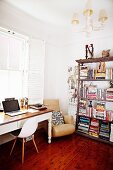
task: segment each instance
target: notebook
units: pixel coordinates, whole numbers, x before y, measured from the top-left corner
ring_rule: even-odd
[[[3,107],[5,113],[10,116],[14,116],[22,114],[27,112],[27,110],[20,110],[20,109],[19,105],[18,100],[10,100],[8,101],[2,101]]]

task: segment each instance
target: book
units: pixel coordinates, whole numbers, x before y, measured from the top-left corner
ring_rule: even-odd
[[[105,102],[97,102],[96,109],[96,118],[104,120],[106,120],[106,113],[105,106]]]
[[[89,85],[88,87],[87,94],[87,98],[90,99],[97,99],[97,86],[95,85]]]
[[[94,77],[94,69],[89,69],[87,75],[88,79],[93,79]]]
[[[108,122],[102,122],[100,126],[100,129],[99,136],[101,139],[109,141],[110,137],[110,126]]]
[[[80,69],[80,77],[87,77],[88,75],[88,67],[86,66],[81,66]]]
[[[106,73],[101,72],[97,72],[97,69],[95,72],[95,79],[105,79],[106,75]]]
[[[91,121],[89,129],[89,135],[96,137],[100,136],[99,135],[99,120],[93,118],[92,120],[91,118]]]

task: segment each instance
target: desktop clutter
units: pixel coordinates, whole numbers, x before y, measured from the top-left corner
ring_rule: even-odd
[[[26,96],[25,98],[21,98],[20,101],[20,107],[23,108],[28,109],[28,98]]]
[[[20,101],[20,107],[23,108],[28,109],[29,108],[37,110],[44,110],[48,108],[42,104],[39,103],[35,104],[28,105],[28,98],[24,97],[26,98],[22,98]]]
[[[20,99],[20,105],[19,102],[17,99],[13,98],[5,98],[5,99],[3,102],[2,100],[3,110],[5,113],[6,114],[10,116],[15,116],[26,113],[30,111],[31,113],[31,111],[33,112],[35,111],[36,113],[36,110],[39,111],[37,110],[41,111],[47,109],[47,107],[43,105],[38,103],[39,104],[28,105],[28,98],[27,97]]]

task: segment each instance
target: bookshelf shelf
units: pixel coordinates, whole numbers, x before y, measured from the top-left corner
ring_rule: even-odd
[[[113,109],[109,110],[107,110],[105,106],[107,102],[109,104],[113,102],[113,90],[108,88],[109,89],[101,89],[100,85],[97,89],[97,86],[101,81],[103,85],[103,83],[106,82],[113,82],[113,66],[111,66],[112,68],[107,67],[109,68],[103,67],[106,69],[103,71],[98,70],[100,69],[91,69],[92,65],[89,64],[96,63],[99,65],[98,63],[102,64],[108,62],[113,62],[113,56],[108,57],[95,58],[75,60],[78,64],[78,91],[77,110],[76,119],[77,133],[84,136],[103,142],[108,143],[113,145]],[[110,75],[108,74],[108,70],[110,70]]]
[[[80,81],[113,81],[113,79],[77,79]]]
[[[91,139],[96,140],[101,142],[105,142],[105,143],[113,145],[113,142],[108,141],[95,137],[92,136],[81,132],[76,131],[78,132],[76,133],[82,136],[87,137]]]
[[[111,57],[104,57],[94,58],[84,59],[76,60],[76,62],[81,64],[86,63],[90,63],[103,62],[113,61],[113,56],[109,56]]]
[[[110,121],[97,118],[87,116],[83,115],[78,115],[78,117],[85,117],[91,119],[96,119],[100,121],[105,121],[111,123],[113,123],[113,121]]]
[[[90,100],[94,101],[98,101],[109,102],[113,102],[113,101],[109,100],[105,100],[104,98],[104,100],[100,99],[91,99],[80,97],[78,98],[81,99],[86,100],[90,101]]]

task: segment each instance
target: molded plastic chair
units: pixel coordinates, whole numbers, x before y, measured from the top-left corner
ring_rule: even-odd
[[[18,136],[16,136],[16,137],[13,144],[10,154],[11,156],[12,153],[17,140],[17,138],[22,138],[22,164],[24,161],[24,144],[26,141],[25,140],[26,138],[31,136],[33,141],[33,143],[38,154],[38,149],[35,142],[34,138],[34,134],[38,126],[38,121],[37,123],[36,117],[31,117],[33,118],[29,118],[28,121],[27,119],[23,126]]]

